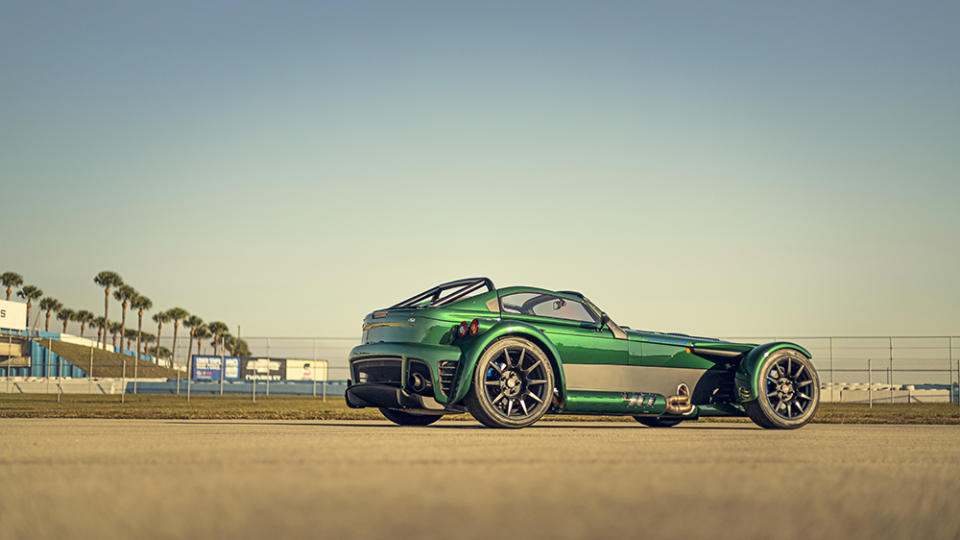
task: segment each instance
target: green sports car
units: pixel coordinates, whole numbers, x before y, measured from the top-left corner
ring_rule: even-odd
[[[348,407],[377,407],[387,419],[401,425],[422,426],[438,421],[444,414],[468,412],[486,427],[519,428],[531,425],[545,414],[627,415],[650,427],[671,427],[683,421],[709,416],[747,416],[764,428],[793,429],[809,423],[819,403],[820,383],[809,352],[794,343],[778,342],[761,345],[735,343],[680,334],[639,331],[619,326],[581,293],[519,286],[496,289],[489,278],[472,278],[443,283],[388,308],[371,313],[364,319],[362,343],[350,352],[350,384],[345,394]]]

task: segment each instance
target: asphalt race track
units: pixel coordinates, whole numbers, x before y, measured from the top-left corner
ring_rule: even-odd
[[[864,426],[814,425],[792,432],[765,431],[743,423],[702,423],[667,429],[646,428],[630,423],[546,423],[520,431],[490,430],[473,423],[444,422],[429,428],[402,428],[378,422],[342,422],[0,419],[0,538],[150,539],[155,538],[307,538],[326,539],[481,538],[552,539],[585,538],[870,538],[957,538],[960,533],[960,426]]]

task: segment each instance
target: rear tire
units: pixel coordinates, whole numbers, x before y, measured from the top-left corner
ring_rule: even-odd
[[[635,416],[633,418],[640,423],[648,427],[659,428],[663,428],[674,427],[684,420],[677,418],[651,417]]]
[[[761,381],[758,387],[759,396],[754,400],[743,404],[745,410],[750,418],[758,425],[767,429],[796,429],[805,425],[813,418],[819,403],[820,382],[811,360],[797,350],[791,349],[780,349],[770,354],[759,367]]]
[[[549,359],[541,349],[528,340],[514,337],[496,340],[486,348],[479,358],[472,379],[471,389],[465,399],[466,407],[474,418],[486,426],[496,428],[521,428],[533,424],[547,412],[553,399],[554,377]]]
[[[426,426],[434,423],[441,419],[443,415],[432,415],[414,414],[392,409],[380,408],[380,412],[389,420],[398,425],[403,426]]]

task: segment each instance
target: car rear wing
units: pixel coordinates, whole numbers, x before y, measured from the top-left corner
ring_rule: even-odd
[[[420,307],[439,307],[459,300],[485,287],[487,292],[495,290],[493,282],[489,278],[483,277],[467,278],[443,283],[396,304],[386,309],[394,309]]]

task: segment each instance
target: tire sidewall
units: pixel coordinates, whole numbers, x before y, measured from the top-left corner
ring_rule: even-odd
[[[469,399],[470,411],[480,422],[492,427],[513,428],[526,427],[536,422],[546,413],[550,406],[555,380],[552,366],[546,354],[537,346],[526,339],[511,337],[496,340],[485,349],[478,360],[473,374],[471,391],[473,399]],[[542,404],[537,404],[536,412],[522,420],[514,419],[503,416],[497,407],[491,404],[487,397],[484,382],[485,375],[491,361],[499,357],[504,348],[522,347],[526,349],[526,354],[534,354],[543,364],[549,390]],[[481,410],[475,412],[476,407]]]
[[[758,376],[762,378],[758,385],[758,396],[756,402],[756,407],[770,426],[762,426],[784,429],[795,429],[807,424],[814,416],[819,406],[820,398],[820,384],[819,377],[810,359],[805,355],[794,349],[781,349],[770,353],[760,366]],[[776,413],[766,394],[766,375],[771,369],[774,364],[789,355],[793,362],[800,362],[811,374],[812,380],[811,389],[808,393],[812,399],[812,404],[802,416],[792,419],[786,419]]]

